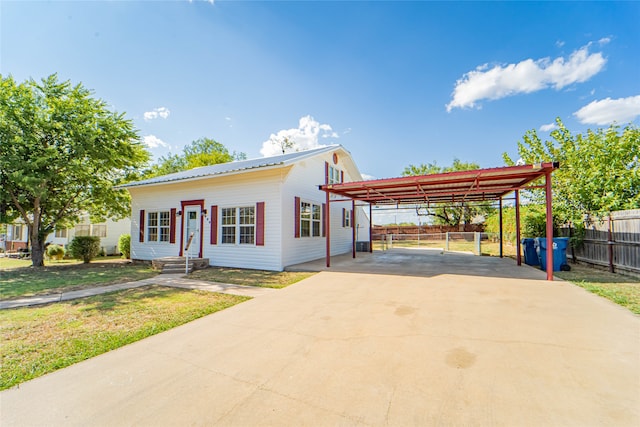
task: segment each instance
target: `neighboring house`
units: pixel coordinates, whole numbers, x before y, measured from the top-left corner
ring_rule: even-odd
[[[131,220],[127,218],[121,220],[115,221],[109,219],[102,223],[92,224],[87,216],[80,219],[82,220],[74,228],[57,230],[46,237],[45,243],[57,244],[65,247],[72,241],[75,236],[87,236],[85,235],[97,236],[101,238],[100,243],[101,247],[107,255],[119,254],[118,241],[121,234],[129,234],[131,229]],[[4,248],[6,252],[11,252],[28,247],[28,228],[26,224],[19,220],[11,224],[7,224],[7,230],[4,247],[0,241],[0,248]]]
[[[326,253],[326,233],[324,220],[326,212],[326,194],[317,187],[322,184],[363,180],[349,152],[338,144],[316,149],[270,157],[207,166],[127,184],[122,186],[130,191],[132,202],[131,259],[148,260],[169,256],[184,256],[189,236],[193,233],[189,256],[208,258],[210,265],[282,271],[287,266],[324,257]],[[354,220],[351,201],[330,202],[331,237],[330,241],[332,256],[351,251]],[[369,241],[369,220],[362,208],[358,207],[355,215],[359,240]]]
[[[18,222],[10,224],[6,224],[6,235],[0,237],[0,249],[6,252],[14,252],[28,247],[28,228],[25,223]]]
[[[102,223],[91,224],[88,216],[81,218],[80,222],[74,228],[57,230],[48,236],[45,242],[60,245],[65,247],[72,241],[75,236],[95,236],[100,237],[100,245],[106,255],[115,255],[120,253],[118,246],[119,237],[123,234],[129,234],[131,229],[131,220],[127,218],[116,221],[109,219]]]

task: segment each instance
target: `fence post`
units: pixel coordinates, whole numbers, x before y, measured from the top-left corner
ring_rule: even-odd
[[[449,233],[447,230],[446,234],[445,249],[445,251],[449,251]]]
[[[389,236],[388,245],[388,249],[392,249],[393,247],[393,233],[388,235]]]
[[[614,266],[613,253],[613,247],[614,245],[612,229],[612,221],[611,214],[610,212],[608,219],[608,239],[607,243],[608,247],[609,269],[610,272],[613,273],[615,272]]]
[[[476,251],[476,255],[480,256],[481,254],[481,234],[480,232],[476,232],[474,233],[475,247]]]

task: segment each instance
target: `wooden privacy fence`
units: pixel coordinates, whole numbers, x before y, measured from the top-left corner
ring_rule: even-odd
[[[612,272],[640,274],[640,209],[612,212],[610,216],[590,224],[585,231],[584,243],[581,247],[569,249],[568,256],[580,261],[606,267]],[[571,236],[574,231],[570,228],[563,228],[560,233],[564,236]]]

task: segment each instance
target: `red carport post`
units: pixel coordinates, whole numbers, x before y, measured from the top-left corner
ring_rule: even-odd
[[[326,235],[326,267],[330,267],[330,258],[331,254],[330,247],[330,230],[331,232],[330,223],[330,195],[329,191],[326,191],[326,202],[325,206],[326,206],[324,215]]]
[[[520,220],[519,191],[515,189],[515,215],[516,237],[516,241],[517,253],[516,258],[518,266],[521,266],[521,249],[520,226]]]
[[[373,252],[373,248],[372,241],[373,243],[372,234],[373,227],[372,224],[372,205],[373,204],[369,203],[369,252],[371,253]]]
[[[546,261],[547,281],[553,281],[553,229],[552,206],[551,172],[547,171],[545,174],[545,184],[546,206]]]
[[[500,197],[499,200],[499,257],[503,259],[503,210],[502,197]]]
[[[351,223],[352,231],[352,256],[355,260],[356,256],[356,229],[357,223],[356,218],[355,201],[356,200],[352,199]]]

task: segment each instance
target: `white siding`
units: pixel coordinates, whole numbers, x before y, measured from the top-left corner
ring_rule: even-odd
[[[182,216],[177,218],[176,243],[139,242],[139,224],[140,210],[144,208],[145,212],[157,210],[181,209],[181,200],[204,200],[204,207],[208,210],[203,227],[203,257],[210,259],[210,265],[275,270],[282,270],[282,265],[279,235],[281,234],[280,211],[280,183],[287,168],[280,169],[250,172],[183,183],[169,183],[161,185],[130,188],[132,199],[131,255],[133,259],[149,260],[166,256],[178,256],[180,251],[181,229]],[[220,244],[220,217],[222,208],[233,207],[255,206],[259,202],[265,202],[265,246]],[[210,245],[212,205],[218,206],[218,224],[214,224],[218,229],[218,241],[216,245]]]
[[[302,201],[309,201],[319,204],[326,203],[326,194],[317,187],[325,183],[325,161],[344,171],[344,182],[353,181],[348,171],[353,169],[353,163],[344,150],[337,150],[339,154],[338,164],[334,165],[332,160],[333,152],[324,153],[312,158],[296,163],[287,178],[283,191],[282,205],[283,213],[282,219],[283,227],[283,256],[284,266],[300,263],[321,258],[326,256],[326,237],[294,237],[295,225],[294,211],[295,197],[300,197]],[[352,228],[342,227],[342,208],[351,209],[351,201],[330,203],[330,217],[331,225],[330,238],[332,255],[344,254],[352,250]]]

